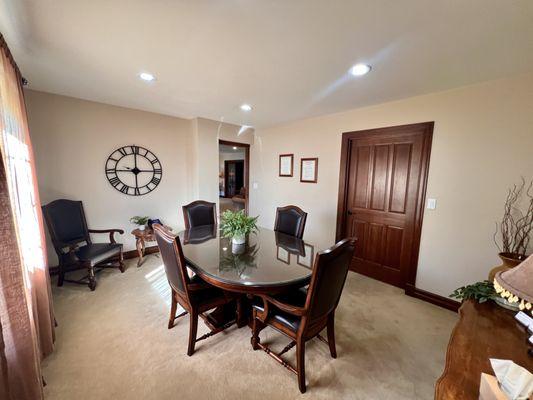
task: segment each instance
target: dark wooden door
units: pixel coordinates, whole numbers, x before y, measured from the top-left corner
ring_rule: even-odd
[[[337,239],[353,236],[358,239],[354,258],[351,267],[355,271],[399,287],[415,283],[426,184],[433,128],[433,122],[347,133],[343,134],[337,231]]]

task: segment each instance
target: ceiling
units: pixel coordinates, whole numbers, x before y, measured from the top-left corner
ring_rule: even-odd
[[[0,27],[24,75],[33,89],[187,118],[198,116],[217,120],[260,127],[456,87],[533,70],[533,1],[529,0],[329,0],[112,0],[0,0]],[[367,76],[356,78],[348,74],[349,67],[358,62],[370,63],[374,68]],[[152,72],[158,79],[146,84],[136,76],[143,71]],[[247,114],[238,107],[244,103],[252,104],[253,110]]]
[[[234,150],[234,146],[232,146],[220,144],[219,147],[219,153],[238,154],[243,154],[245,153],[244,148],[240,147],[236,147]]]

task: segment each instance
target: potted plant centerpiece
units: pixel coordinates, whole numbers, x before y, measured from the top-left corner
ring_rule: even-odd
[[[144,230],[149,220],[149,217],[143,216],[133,216],[135,217],[130,218],[130,222],[136,225],[138,225],[138,229],[142,231]]]
[[[244,245],[246,241],[246,236],[257,231],[257,221],[258,217],[250,217],[245,214],[244,210],[236,211],[227,210],[221,214],[221,232],[223,237],[231,238],[233,245]]]
[[[492,269],[489,274],[489,281],[492,282],[497,272],[507,270],[516,266],[527,258],[526,254],[530,242],[531,234],[533,231],[533,179],[527,186],[523,177],[521,183],[512,187],[508,192],[505,202],[504,209],[504,214],[501,222],[496,224],[496,231],[494,235],[494,240],[500,251],[498,255],[502,261],[502,264]],[[501,245],[496,239],[499,232],[501,239]]]

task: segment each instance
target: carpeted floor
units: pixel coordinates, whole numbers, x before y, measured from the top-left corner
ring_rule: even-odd
[[[169,290],[160,259],[152,254],[140,269],[135,267],[136,260],[129,260],[124,275],[115,270],[101,272],[96,292],[90,292],[87,287],[68,284],[61,288],[54,287],[54,301],[58,326],[55,352],[44,361],[45,394],[47,400],[136,399],[289,399],[432,399],[435,380],[442,374],[447,341],[458,316],[451,312],[406,296],[398,289],[351,272],[336,315],[337,360],[331,359],[327,346],[316,339],[308,343],[306,354],[308,390],[304,396],[299,393],[295,376],[262,352],[251,350],[249,328],[234,328],[197,344],[197,351],[191,358],[186,355],[188,328],[188,317],[181,318],[172,330],[167,329]],[[262,342],[270,344],[279,351],[290,341],[268,327],[261,335]],[[294,364],[295,349],[284,355]],[[199,336],[208,329],[199,322]]]

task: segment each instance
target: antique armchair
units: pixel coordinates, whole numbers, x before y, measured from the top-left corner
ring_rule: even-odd
[[[274,230],[289,235],[302,239],[303,237],[307,215],[308,214],[298,207],[293,205],[282,207],[278,207],[276,211],[276,216]]]
[[[123,245],[115,242],[114,233],[124,234],[122,229],[108,229],[100,230],[88,229],[82,202],[63,199],[59,199],[41,207],[50,234],[53,245],[58,257],[59,261],[58,286],[62,286],[64,281],[81,284],[87,284],[92,291],[96,289],[96,280],[95,273],[106,267],[117,267],[124,273],[123,252]],[[88,275],[79,280],[71,280],[65,279],[65,272],[87,268]],[[99,234],[104,233],[109,233],[109,243],[93,243],[90,236],[91,233]]]
[[[194,227],[209,225],[217,225],[216,209],[216,205],[217,204],[201,200],[197,200],[186,205],[182,206],[185,224],[185,229],[196,228]]]
[[[216,327],[210,322],[206,312],[225,305],[235,300],[237,295],[219,289],[202,280],[197,274],[190,279],[179,236],[176,236],[159,224],[154,224],[153,227],[156,239],[164,265],[165,271],[172,292],[170,316],[167,329],[173,328],[175,320],[187,314],[190,314],[189,327],[189,334],[187,355],[192,356],[194,352],[196,343],[224,330],[236,321],[231,321],[223,325]],[[210,331],[197,339],[198,316],[203,318]],[[185,311],[176,316],[177,307],[178,303]]]
[[[334,329],[334,314],[340,298],[354,250],[354,239],[345,239],[329,249],[318,253],[313,268],[312,276],[308,290],[301,288],[272,297],[267,295],[262,295],[260,300],[256,301],[253,307],[252,335],[251,342],[254,350],[262,349],[269,355],[286,368],[298,376],[298,383],[301,393],[306,392],[305,373],[305,345],[307,341],[316,337],[329,345],[330,353],[333,358],[337,356],[336,351]],[[272,327],[292,340],[280,353],[276,353],[260,342],[259,332],[268,325]],[[296,369],[280,357],[296,345],[297,365]],[[322,337],[320,332],[327,327],[327,340]]]

